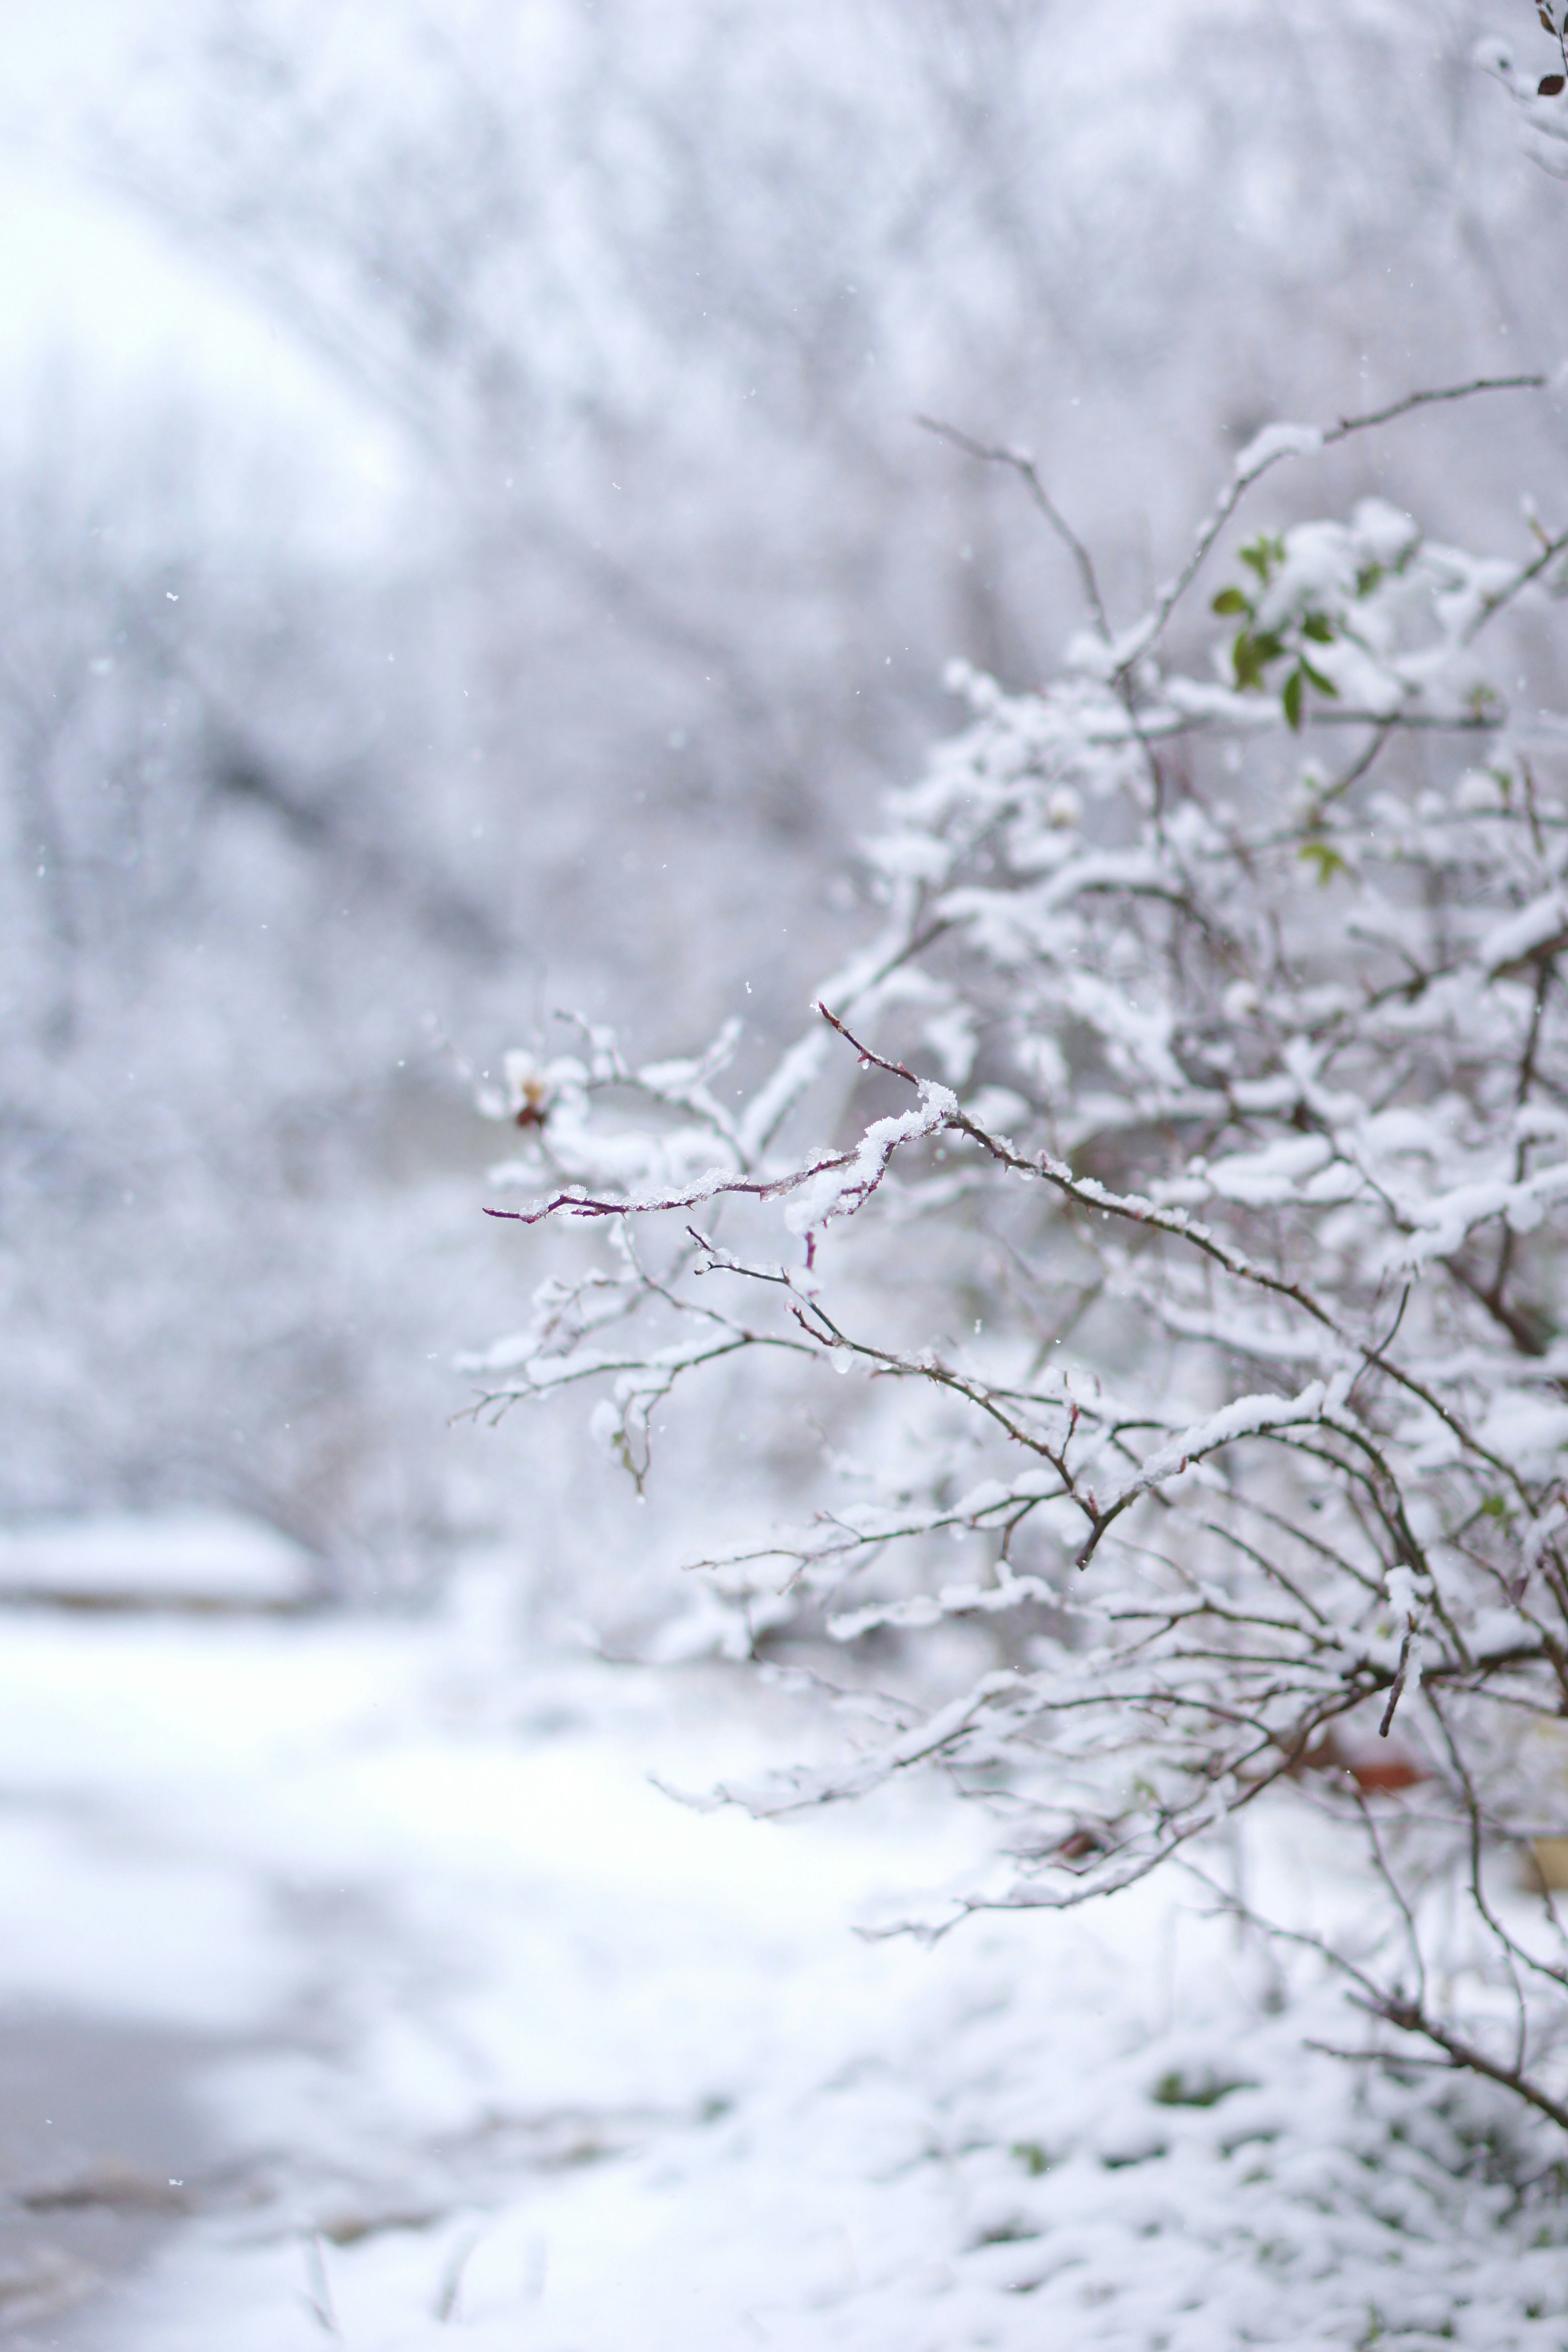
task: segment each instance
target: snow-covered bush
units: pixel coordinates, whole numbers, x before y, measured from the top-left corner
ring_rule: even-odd
[[[633,1070],[603,1030],[556,1062],[514,1057],[503,1115],[519,1122],[523,1221],[603,1224],[613,1251],[544,1284],[533,1325],[484,1359],[496,1401],[597,1387],[596,1427],[640,1481],[671,1391],[728,1358],[720,1442],[779,1407],[768,1363],[865,1375],[825,1387],[832,1492],[811,1518],[702,1563],[704,1638],[778,1671],[815,1675],[839,1644],[851,1748],[745,1796],[761,1808],[816,1804],[924,1769],[997,1812],[1005,1853],[951,1909],[1074,1906],[1180,1862],[1227,1905],[1329,1956],[1366,2016],[1369,2054],[1412,2054],[1489,2075],[1568,2129],[1568,1952],[1546,1885],[1568,1817],[1568,1021],[1557,960],[1568,946],[1568,728],[1527,704],[1521,647],[1568,583],[1568,533],[1515,521],[1495,556],[1438,544],[1384,501],[1237,542],[1230,519],[1264,473],[1456,391],[1322,430],[1271,425],[1246,449],[1190,557],[1134,626],[1111,625],[1092,568],[1026,457],[1005,453],[1077,560],[1090,618],[1049,686],[1015,694],[965,672],[971,715],[866,850],[885,925],[853,966],[823,987],[810,1030],[758,1085],[733,1087],[738,1024],[697,1060]],[[1289,1886],[1267,1904],[1235,1866],[1247,1822],[1269,1817],[1287,1850],[1312,1814],[1342,1830],[1355,1895],[1316,1912]],[[805,1147],[836,1070],[858,1073],[837,1141]],[[1181,658],[1200,570],[1222,635],[1201,657]]]

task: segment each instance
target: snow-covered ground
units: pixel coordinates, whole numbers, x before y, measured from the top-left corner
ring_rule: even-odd
[[[63,2116],[73,2067],[124,2079],[89,2137],[0,2136],[11,2195],[0,2302],[10,2345],[111,2352],[286,2352],[338,2337],[360,2352],[456,2345],[547,2352],[1037,2352],[1048,2346],[1222,2352],[1229,2346],[1552,2347],[1568,2333],[1568,2228],[1562,2209],[1491,2179],[1502,2109],[1426,2076],[1394,2084],[1302,2048],[1356,2039],[1354,2019],[1330,1988],[1283,1987],[1173,1890],[1068,1917],[977,1921],[935,1946],[858,1937],[960,1868],[979,1826],[913,1795],[780,1825],[686,1811],[649,1784],[649,1772],[688,1788],[753,1768],[801,1733],[784,1701],[707,1666],[658,1676],[519,1652],[501,1581],[476,1573],[446,1619],[419,1622],[8,1613],[0,1623],[0,2051],[42,2053],[28,2099],[58,2068]],[[96,2210],[137,2219],[121,2249],[81,2233]]]

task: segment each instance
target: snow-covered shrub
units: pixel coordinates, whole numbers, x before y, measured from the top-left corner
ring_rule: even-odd
[[[703,1627],[719,1645],[818,1675],[830,1643],[852,1657],[849,1751],[746,1797],[769,1810],[856,1794],[922,1769],[997,1811],[1005,1854],[955,1906],[1070,1906],[1181,1861],[1225,1903],[1325,1952],[1345,1975],[1378,2050],[1479,2071],[1568,2128],[1568,1954],[1544,1880],[1568,1817],[1568,1347],[1563,1234],[1568,1213],[1568,834],[1563,723],[1524,706],[1520,626],[1568,584],[1568,534],[1515,522],[1499,556],[1436,544],[1385,502],[1235,542],[1230,517],[1259,476],[1387,416],[1268,429],[1243,453],[1189,560],[1133,627],[1109,621],[1093,572],[1026,459],[1005,453],[1074,551],[1091,619],[1049,686],[1015,695],[965,672],[971,715],[866,851],[886,923],[856,963],[823,987],[811,1028],[759,1085],[733,1087],[738,1024],[692,1062],[632,1070],[605,1031],[557,1062],[516,1059],[509,1100],[523,1154],[504,1174],[537,1195],[515,1216],[605,1225],[610,1256],[544,1285],[534,1324],[486,1359],[496,1400],[595,1386],[599,1431],[640,1480],[670,1391],[721,1359],[757,1370],[746,1416],[770,1411],[769,1360],[866,1375],[825,1386],[838,1488],[808,1520],[703,1562]],[[1250,1893],[1225,1859],[1260,1813],[1287,1844],[1320,1815],[1360,1852],[1353,1895],[1321,1909]],[[858,1072],[849,1140],[795,1143],[835,1068]],[[1199,659],[1178,658],[1200,567],[1224,546],[1226,584],[1205,581],[1223,636]]]

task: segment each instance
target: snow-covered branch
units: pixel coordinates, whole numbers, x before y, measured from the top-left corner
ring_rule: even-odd
[[[809,1028],[732,1113],[708,1088],[715,1055],[637,1076],[616,1058],[551,1079],[512,1181],[534,1196],[513,1218],[647,1230],[607,1290],[545,1288],[536,1326],[507,1352],[509,1396],[599,1380],[602,1420],[640,1478],[648,1401],[722,1361],[860,1372],[816,1408],[852,1492],[700,1562],[717,1642],[797,1661],[824,1641],[886,1686],[848,1753],[743,1795],[766,1811],[856,1794],[913,1770],[937,1770],[1005,1823],[1010,1874],[959,1904],[1068,1905],[1127,1885],[1258,1803],[1324,1810],[1365,1845],[1388,1906],[1348,1962],[1376,2016],[1555,2115],[1568,2091],[1568,1974],[1545,1929],[1508,1916],[1490,1882],[1568,1816],[1568,1303],[1563,1273],[1568,1208],[1568,810],[1550,730],[1510,725],[1510,613],[1551,610],[1568,537],[1481,555],[1433,541],[1387,504],[1226,542],[1237,502],[1270,469],[1412,410],[1528,380],[1446,388],[1327,428],[1269,427],[1245,450],[1194,551],[1134,628],[1075,639],[1055,680],[1026,694],[957,672],[970,722],[889,804],[868,856],[887,919],[867,956],[819,992]],[[1229,543],[1209,667],[1173,666],[1168,626],[1197,566]],[[1436,1892],[1459,1874],[1479,1942],[1413,1995],[1391,1955],[1436,1952]],[[1073,545],[1030,459],[975,444],[977,458],[1008,465]],[[1318,719],[1352,730],[1337,772],[1310,755]],[[1524,1986],[1505,2053],[1487,1985]],[[595,1336],[614,1292],[615,1348]]]

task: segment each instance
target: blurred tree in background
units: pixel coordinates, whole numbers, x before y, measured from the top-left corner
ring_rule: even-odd
[[[1026,684],[1075,606],[1073,567],[1010,479],[920,432],[919,413],[1040,452],[1120,610],[1147,594],[1152,554],[1194,521],[1219,457],[1280,410],[1329,415],[1410,388],[1558,359],[1537,282],[1562,197],[1518,160],[1511,113],[1470,58],[1490,13],[1350,0],[1285,16],[1208,0],[1166,0],[1121,20],[1047,0],[570,5],[230,5],[168,16],[161,51],[85,152],[321,357],[405,439],[413,488],[375,544],[324,555],[308,529],[309,472],[286,448],[247,461],[222,414],[117,421],[53,400],[6,459],[0,513],[12,620],[0,717],[6,814],[3,992],[12,1013],[5,1126],[7,1508],[205,1495],[260,1507],[342,1558],[426,1567],[456,1539],[522,1522],[563,1542],[553,1461],[486,1454],[445,1428],[450,1344],[489,1325],[498,1262],[468,1189],[486,1146],[445,1034],[479,1073],[503,1041],[634,992],[649,1051],[727,1007],[744,1013],[743,1077],[795,1012],[805,980],[864,933],[853,889],[822,885],[936,725],[951,655]],[[1543,475],[1558,426],[1546,407],[1500,432],[1488,417],[1341,454],[1327,495],[1374,489],[1456,537]]]

